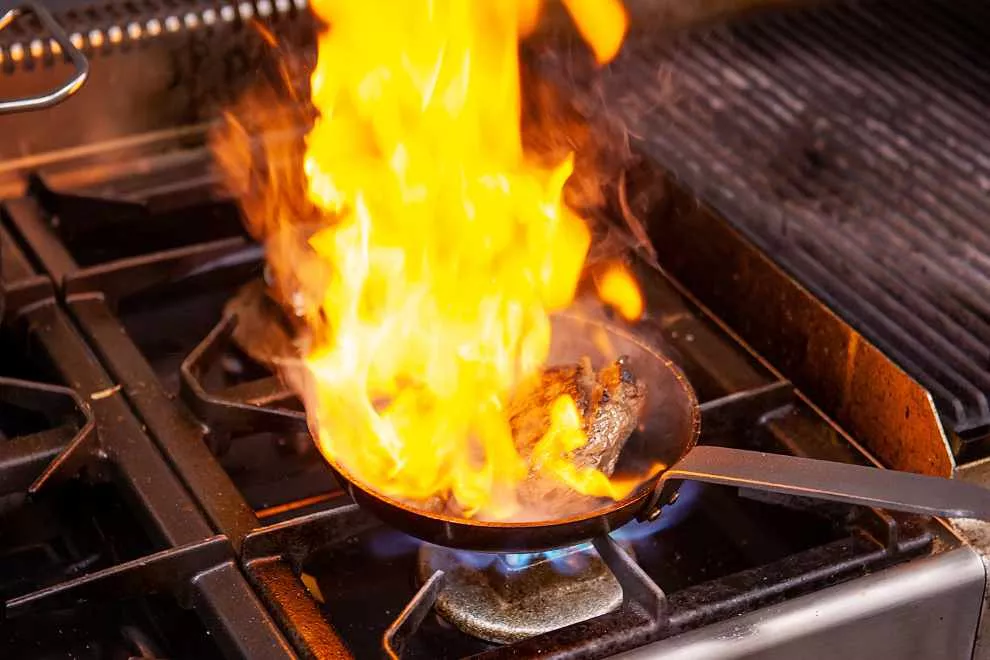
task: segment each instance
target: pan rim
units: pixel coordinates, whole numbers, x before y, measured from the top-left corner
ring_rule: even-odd
[[[669,470],[696,445],[701,431],[701,413],[697,394],[681,368],[661,350],[647,344],[638,337],[633,335],[609,322],[602,322],[610,331],[639,346],[656,357],[672,374],[687,397],[691,416],[691,426],[690,437],[683,445],[676,461],[643,480],[627,497],[584,513],[550,520],[530,521],[490,521],[459,517],[422,510],[375,490],[357,479],[335,459],[324,457],[349,488],[356,488],[367,496],[384,504],[416,516],[429,519],[437,523],[485,529],[528,530],[568,526],[593,521],[627,509],[648,498],[665,472]],[[563,311],[555,315],[587,321],[584,317]]]

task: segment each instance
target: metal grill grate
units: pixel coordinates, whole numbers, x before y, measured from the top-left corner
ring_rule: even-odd
[[[612,66],[595,101],[623,119],[646,151],[719,210],[929,389],[949,425],[960,433],[990,424],[990,70],[985,43],[990,43],[990,4],[947,0],[886,0],[878,2],[854,2],[762,16],[669,41],[629,41],[621,59]]]

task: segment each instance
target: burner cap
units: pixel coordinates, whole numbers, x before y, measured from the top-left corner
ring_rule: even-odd
[[[437,598],[436,609],[442,617],[468,634],[496,643],[512,643],[609,613],[621,605],[623,596],[621,586],[592,546],[586,545],[528,555],[501,555],[467,552],[430,545],[422,545],[419,552],[419,578],[425,581],[438,569],[445,572],[444,586]]]

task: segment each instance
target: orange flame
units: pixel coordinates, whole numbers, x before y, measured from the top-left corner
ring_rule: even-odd
[[[582,419],[576,403],[570,395],[562,395],[552,403],[550,413],[550,428],[534,447],[530,460],[536,468],[545,474],[549,474],[579,493],[618,500],[626,496],[640,483],[641,479],[611,479],[599,470],[587,467],[579,467],[566,458],[570,453],[584,446],[587,441]],[[656,463],[651,469],[650,476],[663,470],[666,466]]]
[[[598,293],[602,301],[612,306],[628,321],[635,321],[640,319],[644,310],[644,305],[640,288],[633,275],[624,264],[610,264],[596,281]]]
[[[301,306],[312,340],[305,359],[310,385],[307,410],[321,451],[363,483],[388,496],[416,501],[452,496],[465,515],[504,518],[515,513],[515,489],[528,470],[515,447],[504,407],[515,386],[544,366],[550,346],[550,314],[572,303],[591,239],[585,222],[562,203],[562,190],[573,169],[571,157],[549,169],[525,157],[521,141],[518,42],[537,25],[541,0],[314,0],[313,9],[330,27],[319,36],[317,65],[311,76],[312,102],[319,114],[307,139],[304,167],[310,200],[325,217],[308,238],[308,252],[292,240],[268,241],[268,258],[278,274],[302,284]],[[619,497],[630,489],[591,469],[577,470],[565,456],[586,441],[573,400],[555,403],[551,430],[539,444],[538,458],[564,483],[587,495]],[[567,0],[565,4],[600,63],[616,55],[627,27],[620,0]]]

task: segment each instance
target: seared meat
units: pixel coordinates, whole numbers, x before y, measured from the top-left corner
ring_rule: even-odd
[[[632,373],[625,358],[621,358],[596,373],[586,358],[578,364],[548,368],[518,391],[509,404],[509,419],[517,451],[529,465],[529,473],[517,490],[519,502],[524,508],[521,519],[539,519],[556,518],[585,513],[599,504],[597,498],[580,494],[553,476],[541,471],[533,459],[533,449],[549,430],[552,404],[562,395],[568,395],[575,401],[588,442],[570,454],[570,460],[580,468],[596,468],[608,476],[612,475],[626,441],[639,424],[646,398],[646,388]],[[436,496],[425,502],[416,502],[417,507],[430,512],[457,516],[462,514],[453,498]]]
[[[554,477],[541,471],[532,456],[534,447],[549,429],[552,404],[562,395],[568,395],[575,401],[588,442],[572,452],[569,458],[579,468],[595,468],[611,477],[625,443],[638,425],[645,404],[646,388],[632,373],[626,359],[622,358],[595,372],[587,358],[576,364],[548,368],[519,390],[509,403],[509,419],[517,451],[529,465],[529,474],[516,492],[527,517],[561,517],[584,512],[596,505],[596,498],[581,495]],[[228,303],[224,313],[238,317],[231,339],[254,360],[277,373],[299,353],[292,337],[297,333],[280,307],[271,297],[263,279],[248,282]],[[456,516],[464,514],[448,492],[414,504],[422,510]]]
[[[611,477],[625,443],[638,425],[645,404],[646,388],[631,372],[624,357],[595,373],[587,358],[578,364],[547,369],[528,386],[523,388],[513,399],[509,408],[510,421],[517,450],[529,462],[534,446],[549,430],[551,406],[556,399],[566,394],[574,400],[583,421],[583,427],[588,439],[587,444],[571,452],[570,459],[580,468],[592,467]],[[540,472],[539,467],[530,462],[530,474],[519,490],[521,503],[560,515],[578,513],[588,506],[588,499],[557,480]]]

